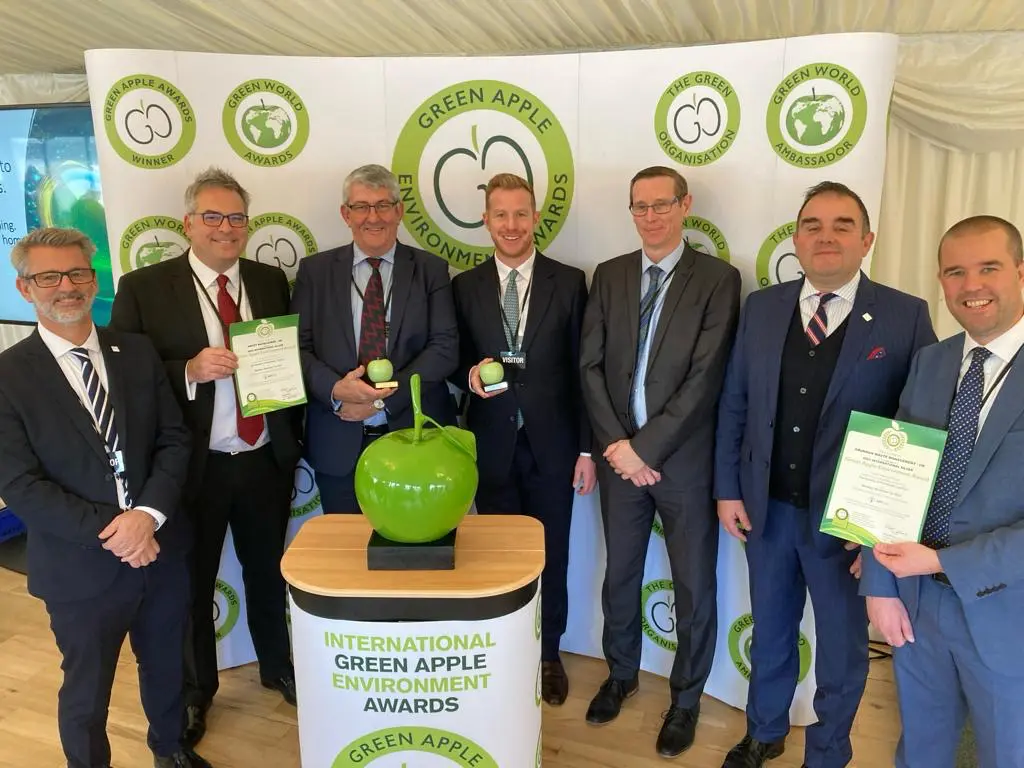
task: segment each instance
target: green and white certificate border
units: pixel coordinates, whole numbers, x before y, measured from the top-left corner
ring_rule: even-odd
[[[284,331],[295,338],[295,363],[297,370],[302,371],[298,347],[298,334],[299,314],[294,314],[232,323],[229,329],[232,350],[236,349],[236,339],[241,336],[252,335],[267,337]],[[242,393],[236,375],[235,380],[235,388],[242,416],[246,417],[257,416],[294,406],[305,404],[307,400],[304,385],[301,389],[302,393],[301,397],[291,401],[284,401],[273,399],[258,399],[255,393]]]

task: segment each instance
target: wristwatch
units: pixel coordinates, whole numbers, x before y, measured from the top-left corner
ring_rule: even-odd
[[[376,410],[380,411],[384,409],[385,405],[383,399],[379,398],[372,401],[372,405]]]

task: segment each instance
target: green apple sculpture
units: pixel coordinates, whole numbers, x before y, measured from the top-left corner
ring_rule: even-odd
[[[453,427],[444,427],[422,412],[420,376],[414,373],[409,383],[414,417],[413,428],[393,431],[377,439],[364,450],[358,461],[355,474],[355,491],[360,508],[375,530],[383,537],[400,543],[423,543],[437,540],[456,528],[471,507],[478,483],[475,438],[471,432]],[[424,429],[427,423],[434,425],[436,429]]]

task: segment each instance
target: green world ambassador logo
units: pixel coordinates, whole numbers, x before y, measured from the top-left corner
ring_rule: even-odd
[[[684,234],[689,245],[696,250],[716,257],[728,263],[730,259],[730,252],[728,243],[720,228],[709,220],[695,215],[689,215],[684,221]]]
[[[730,626],[728,636],[728,647],[731,658],[737,670],[746,680],[750,679],[751,651],[754,623],[751,613],[746,613],[737,618]],[[798,682],[802,682],[806,677],[810,669],[812,654],[811,643],[801,631],[798,637],[799,670],[798,677]]]
[[[758,251],[755,264],[755,270],[758,284],[761,288],[803,278],[804,273],[795,253],[792,240],[797,228],[796,221],[790,221],[778,227],[764,239]]]
[[[677,163],[688,166],[708,165],[723,157],[736,140],[740,123],[740,106],[737,94],[731,83],[721,75],[707,70],[686,73],[670,83],[661,96],[655,110],[654,124],[656,137],[664,152]]]
[[[675,653],[677,645],[674,586],[672,580],[660,579],[649,582],[642,587],[642,630],[647,637],[663,649]]]
[[[253,217],[249,223],[249,238],[246,249],[246,256],[252,260],[282,269],[288,277],[290,282],[294,281],[300,259],[318,252],[317,242],[308,227],[302,222],[290,214],[279,212],[269,212]]]
[[[106,136],[117,155],[133,166],[146,169],[169,167],[182,159],[192,147],[196,136],[196,120],[190,102],[177,87],[165,79],[147,74],[135,74],[121,79],[109,89],[104,99],[103,118]]]
[[[158,215],[139,218],[124,229],[119,240],[119,258],[122,274],[182,255],[189,247],[182,220],[174,217]]]
[[[868,107],[863,85],[851,71],[839,65],[825,62],[801,66],[787,75],[775,89],[766,113],[766,127],[769,140],[776,153],[790,164],[799,167],[821,167],[833,164],[849,154],[862,136],[867,117]]]
[[[273,79],[261,78],[245,81],[232,90],[225,102],[222,112],[223,129],[228,143],[239,156],[253,165],[264,167],[281,166],[295,159],[302,151],[309,137],[310,121],[308,110],[302,99],[290,86]]]
[[[558,236],[568,216],[574,192],[574,164],[569,140],[553,111],[534,94],[514,84],[492,80],[471,80],[452,85],[427,98],[410,116],[397,139],[392,166],[401,187],[405,227],[421,247],[445,259],[462,270],[484,262],[494,250],[482,223],[483,193],[488,179],[498,172],[513,172],[529,180],[538,194],[539,222],[533,235],[538,248],[543,250]]]
[[[401,768],[414,765],[412,753],[427,754],[444,758],[448,764],[465,768],[498,768],[497,762],[477,743],[456,733],[435,728],[416,726],[393,726],[369,733],[353,741],[344,747],[333,762],[331,768],[351,768],[373,764],[375,768]]]
[[[213,604],[213,610],[216,640],[219,641],[228,635],[234,628],[239,618],[240,606],[239,596],[235,589],[225,582],[219,579],[216,582]]]

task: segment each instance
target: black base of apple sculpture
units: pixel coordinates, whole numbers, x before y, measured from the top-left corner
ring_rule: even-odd
[[[367,570],[450,570],[455,568],[455,545],[457,529],[453,529],[446,535],[433,541],[421,543],[404,543],[391,540],[374,531],[371,535],[367,547]]]

